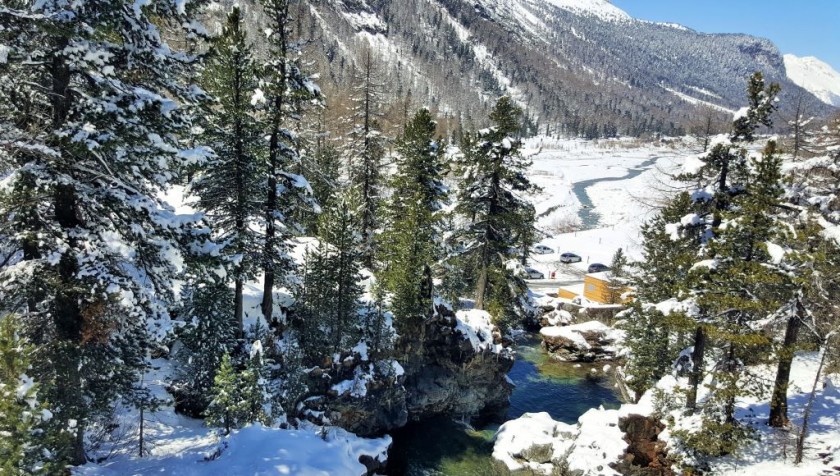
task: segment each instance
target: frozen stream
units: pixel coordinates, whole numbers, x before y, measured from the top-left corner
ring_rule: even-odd
[[[581,208],[578,214],[581,220],[582,230],[598,228],[600,219],[599,215],[594,209],[593,203],[586,189],[598,183],[603,182],[623,181],[633,179],[654,166],[660,157],[653,157],[636,166],[629,169],[626,175],[619,177],[603,177],[580,181],[573,184],[573,192],[581,204]]]

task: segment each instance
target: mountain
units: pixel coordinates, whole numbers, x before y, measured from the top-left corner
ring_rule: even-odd
[[[638,20],[604,0],[323,0],[297,3],[295,33],[306,43],[305,60],[309,68],[320,73],[320,82],[332,106],[342,105],[362,63],[365,49],[370,49],[377,64],[376,80],[381,82],[386,102],[397,105],[390,112],[396,123],[405,104],[429,106],[437,113],[445,133],[454,133],[460,127],[482,127],[490,104],[501,94],[509,94],[526,109],[530,127],[544,132],[587,137],[659,134],[678,135],[702,128],[708,115],[723,125],[744,105],[747,76],[761,70],[767,79],[782,84],[781,108],[785,111],[804,90],[788,78],[781,52],[768,40],[740,34],[703,34],[679,25]],[[259,8],[246,0],[237,2],[247,9],[254,38],[260,38]],[[829,114],[829,105],[814,114]]]
[[[786,53],[784,60],[788,78],[796,84],[810,92],[824,103],[840,108],[840,74],[829,65],[813,56],[801,57]]]

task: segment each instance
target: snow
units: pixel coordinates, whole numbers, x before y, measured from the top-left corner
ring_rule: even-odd
[[[660,302],[654,306],[656,310],[667,316],[673,313],[682,313],[688,316],[695,316],[699,314],[699,308],[693,298],[682,301],[673,298]]]
[[[721,112],[734,113],[735,111],[705,100],[698,99],[689,95],[674,89],[663,86],[661,86],[662,88],[676,96],[687,103],[695,105],[704,106]],[[692,87],[690,88],[695,90],[697,89]]]
[[[257,424],[235,431],[221,442],[210,430],[176,431],[177,440],[170,440],[147,458],[119,457],[100,465],[90,463],[75,469],[73,474],[88,476],[96,475],[113,476],[132,474],[151,474],[181,476],[238,475],[298,475],[302,476],[363,475],[368,471],[358,458],[364,455],[369,455],[384,460],[391,442],[390,436],[373,439],[360,438],[340,429],[331,429],[322,437],[315,428],[299,430],[286,430],[269,428]],[[216,447],[222,451],[215,459],[207,460],[208,455],[215,453]],[[166,439],[172,435],[160,435]]]
[[[572,326],[551,326],[547,327],[540,328],[540,334],[545,337],[555,338],[559,337],[567,340],[573,343],[578,349],[589,349],[590,346],[583,336],[578,332],[571,328]]]
[[[827,104],[840,108],[840,73],[824,62],[813,56],[801,57],[786,53],[784,60],[787,76],[791,81],[815,95],[818,99]]]
[[[766,242],[767,251],[771,258],[771,261],[775,264],[780,264],[784,258],[786,253],[785,249],[778,245],[770,242]]]
[[[587,350],[591,347],[582,334],[597,334],[601,336],[600,340],[611,342],[612,344],[603,348],[619,354],[624,350],[620,348],[624,340],[626,333],[622,330],[615,329],[600,322],[600,321],[594,320],[566,326],[551,326],[540,328],[540,334],[545,337],[563,338],[573,343],[578,349]]]
[[[361,398],[367,395],[367,384],[375,378],[372,376],[373,370],[371,367],[370,372],[365,372],[361,366],[357,366],[354,371],[354,378],[342,381],[336,384],[332,385],[331,389],[339,396],[343,396],[348,394],[352,397],[357,398]]]
[[[524,461],[521,456],[534,447],[551,445],[553,458],[555,454],[562,458],[568,448],[563,445],[564,441],[569,441],[576,430],[576,426],[554,421],[546,411],[539,413],[526,413],[516,419],[506,422],[499,427],[494,438],[493,458],[503,462],[512,471],[529,470],[545,474],[550,474],[552,466],[550,463],[540,463]]]
[[[631,21],[632,17],[622,10],[616,7],[606,0],[546,0],[546,2],[559,8],[581,15],[592,16],[604,21],[615,22]]]
[[[492,322],[490,314],[483,310],[469,309],[467,310],[461,310],[456,313],[456,330],[462,334],[463,338],[469,340],[473,348],[477,352],[481,352],[485,350],[489,350],[494,353],[502,353],[503,347],[499,344],[494,344],[493,332],[494,326]]]
[[[533,161],[528,177],[543,190],[530,197],[537,214],[537,227],[546,237],[539,241],[556,252],[542,255],[531,255],[529,265],[548,276],[556,272],[557,287],[573,285],[575,281],[582,281],[587,265],[594,262],[609,263],[616,250],[621,247],[631,259],[641,259],[640,225],[653,215],[655,202],[671,182],[666,174],[677,172],[687,156],[697,155],[689,150],[690,144],[641,145],[629,139],[587,141],[572,139],[559,139],[540,136],[524,140],[523,154]],[[579,215],[585,205],[579,195],[581,189],[591,203],[589,210],[597,219],[597,223],[584,223]],[[559,254],[572,251],[582,257],[581,263],[565,264],[559,263]]]
[[[360,341],[352,350],[353,353],[358,353],[362,361],[369,361],[368,352],[368,347],[366,342]]]
[[[750,109],[749,107],[742,107],[733,114],[732,120],[735,121],[740,120],[738,119],[746,118],[748,113]]]

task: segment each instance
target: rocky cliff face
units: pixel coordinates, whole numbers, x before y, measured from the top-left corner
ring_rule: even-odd
[[[418,420],[440,416],[467,418],[491,417],[506,411],[513,386],[505,376],[515,362],[513,352],[501,345],[501,337],[498,331],[478,333],[459,322],[455,314],[440,304],[433,316],[423,322],[415,332],[401,337],[396,346],[396,353],[401,363],[391,360],[372,363],[360,352],[345,352],[334,362],[309,370],[308,383],[312,396],[304,400],[298,412],[299,417],[321,424],[326,423],[337,425],[361,436],[378,435],[405,425],[409,419]]]
[[[408,357],[405,363],[406,369],[407,407],[411,419],[418,420],[440,415],[448,415],[467,418],[493,416],[506,410],[513,386],[506,377],[514,362],[514,353],[501,345],[501,335],[496,331],[483,342],[476,343],[475,339],[469,339],[459,327],[455,313],[443,306],[438,306],[435,315],[424,323],[419,333],[401,338],[401,348]]]

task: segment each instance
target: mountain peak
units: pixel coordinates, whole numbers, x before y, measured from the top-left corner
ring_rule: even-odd
[[[785,54],[784,60],[787,76],[791,81],[810,92],[825,103],[840,108],[840,74],[829,65],[821,60],[812,56],[800,57],[790,54]]]

